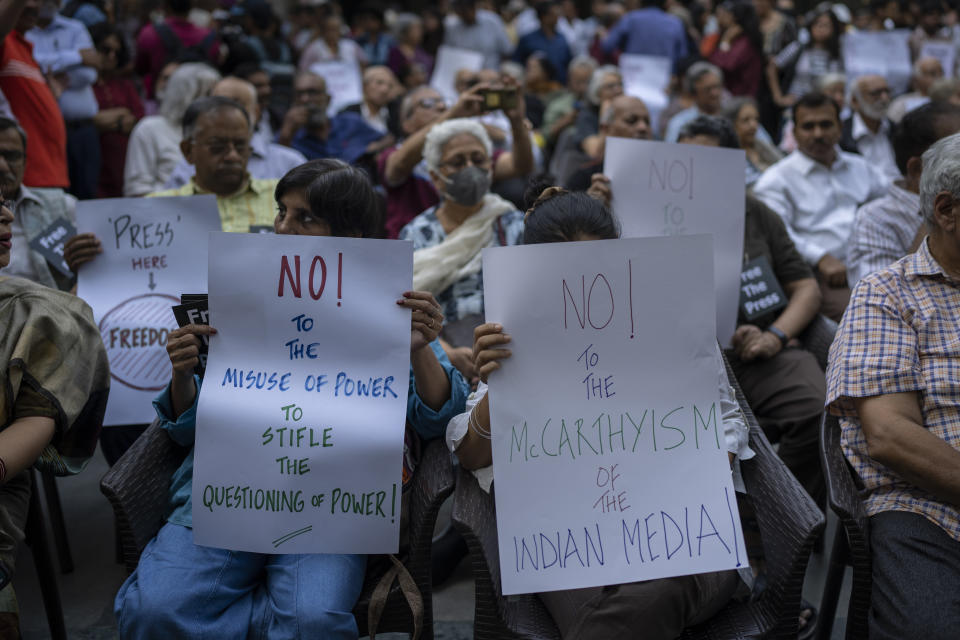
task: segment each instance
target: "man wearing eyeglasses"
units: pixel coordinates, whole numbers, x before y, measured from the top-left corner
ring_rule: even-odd
[[[0,117],[0,200],[4,200],[15,216],[10,228],[13,234],[9,266],[4,270],[5,274],[24,278],[54,289],[70,290],[75,283],[75,278],[65,275],[50,265],[42,253],[30,247],[30,242],[41,235],[53,222],[64,219],[75,225],[76,199],[59,188],[29,188],[22,183],[26,165],[27,134],[12,118]]]
[[[886,115],[891,103],[891,91],[885,77],[878,75],[865,75],[857,79],[854,83],[851,99],[853,114],[843,122],[840,146],[844,151],[860,154],[871,164],[877,167],[893,181],[903,177],[897,166],[893,146],[891,141],[892,125]]]
[[[184,156],[196,169],[195,176],[186,184],[179,188],[151,193],[146,197],[185,196],[211,193],[216,195],[222,230],[229,232],[248,232],[259,227],[272,227],[275,214],[274,190],[278,180],[251,178],[246,168],[251,152],[252,123],[244,107],[235,101],[221,96],[209,96],[197,100],[189,106],[183,118],[183,137],[180,145]],[[83,233],[72,238],[64,245],[64,258],[74,273],[79,266],[92,260],[102,251],[100,240],[93,233]]]

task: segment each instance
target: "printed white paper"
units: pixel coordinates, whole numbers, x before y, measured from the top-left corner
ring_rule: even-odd
[[[483,54],[475,51],[442,45],[439,48],[430,84],[437,91],[452,105],[456,100],[458,96],[455,86],[455,79],[457,72],[464,68],[473,71],[480,71],[483,67]]]

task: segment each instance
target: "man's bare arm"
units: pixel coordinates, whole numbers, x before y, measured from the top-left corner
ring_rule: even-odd
[[[919,394],[915,392],[904,392],[854,399],[855,404],[867,442],[868,452],[871,458],[890,468],[908,482],[932,494],[939,499],[953,505],[960,505],[960,452],[924,427]]]

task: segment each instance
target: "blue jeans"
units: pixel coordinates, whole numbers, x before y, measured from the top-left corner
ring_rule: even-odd
[[[303,554],[268,555],[204,547],[193,543],[191,528],[167,523],[143,551],[137,568],[121,587],[113,604],[121,639],[216,638],[242,639],[319,638],[335,640],[357,639],[358,631],[352,610],[361,593],[366,564],[366,555]]]

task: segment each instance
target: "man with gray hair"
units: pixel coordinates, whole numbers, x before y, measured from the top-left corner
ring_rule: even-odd
[[[567,92],[560,96],[551,100],[546,107],[541,125],[541,129],[549,145],[553,144],[559,134],[568,127],[575,123],[579,111],[585,107],[584,103],[592,76],[597,66],[596,62],[590,57],[585,55],[574,58],[568,67],[567,74]]]
[[[46,258],[42,252],[32,247],[31,242],[45,234],[50,226],[57,222],[75,223],[76,198],[59,188],[29,188],[22,183],[27,159],[27,135],[16,121],[0,116],[0,200],[6,201],[15,217],[11,224],[12,242],[9,265],[3,270],[5,275],[18,276],[52,288],[70,290],[77,280],[71,273],[58,270]]]
[[[913,64],[912,85],[913,91],[902,95],[893,100],[887,112],[887,117],[895,124],[899,123],[907,113],[929,101],[929,91],[936,82],[944,77],[944,70],[939,59],[930,56],[920,58]]]
[[[671,118],[667,126],[664,140],[668,142],[676,142],[680,131],[685,125],[701,115],[718,115],[722,106],[723,94],[723,73],[719,68],[707,62],[700,61],[690,66],[684,78],[686,91],[693,97],[694,105],[679,112]]]
[[[870,638],[954,638],[960,621],[956,587],[960,582],[960,355],[955,344],[960,333],[960,182],[960,133],[938,142],[924,154],[920,193],[921,211],[929,233],[917,251],[886,268],[866,276],[857,284],[829,355],[827,407],[840,420],[843,452],[864,485],[864,505],[870,521],[870,543],[872,558]]]
[[[901,173],[897,166],[891,139],[892,125],[885,115],[890,105],[891,91],[886,79],[879,75],[863,75],[854,80],[851,102],[853,113],[843,121],[840,147],[845,151],[862,155],[870,164],[878,168],[892,181],[901,178]]]
[[[250,144],[251,152],[247,167],[251,177],[261,179],[280,179],[291,169],[306,162],[306,158],[296,150],[270,141],[254,132]],[[243,106],[255,128],[261,118],[262,110],[257,98],[256,86],[246,80],[237,77],[229,76],[217,83],[211,91],[211,96],[220,96],[234,100]],[[195,167],[184,158],[176,167],[165,185],[164,189],[176,189],[188,183],[195,173]]]

